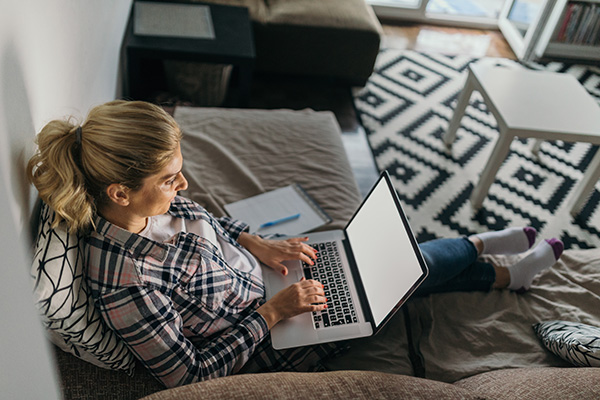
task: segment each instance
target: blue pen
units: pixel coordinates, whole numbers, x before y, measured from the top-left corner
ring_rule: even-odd
[[[268,227],[276,225],[299,218],[302,215],[299,213],[297,214],[285,217],[275,220],[267,222],[259,226],[259,229]]]

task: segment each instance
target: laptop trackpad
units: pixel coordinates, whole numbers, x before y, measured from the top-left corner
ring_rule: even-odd
[[[284,275],[274,270],[267,266],[262,266],[263,278],[265,282],[266,292],[266,298],[267,300],[273,297],[278,292],[301,280],[303,273],[300,261],[285,261],[284,263],[288,269],[288,274]]]

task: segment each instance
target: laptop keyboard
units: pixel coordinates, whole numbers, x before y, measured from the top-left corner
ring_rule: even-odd
[[[356,323],[358,322],[354,306],[342,265],[336,242],[325,242],[310,245],[317,250],[317,259],[314,266],[304,263],[303,264],[305,279],[313,279],[318,281],[324,286],[325,296],[328,300],[326,304],[328,306],[325,310],[312,313],[314,328],[319,329],[334,326]]]

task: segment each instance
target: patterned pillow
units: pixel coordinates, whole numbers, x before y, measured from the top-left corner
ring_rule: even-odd
[[[132,375],[134,366],[134,357],[124,343],[105,323],[95,307],[85,279],[83,264],[83,238],[79,235],[69,233],[63,223],[55,229],[50,228],[56,214],[47,205],[42,203],[39,220],[39,226],[34,248],[34,254],[31,274],[34,281],[34,298],[42,316],[42,320],[48,332],[48,338],[60,348],[100,367],[125,371]]]
[[[541,340],[546,348],[563,359],[577,366],[588,367],[600,367],[600,328],[580,323],[556,320],[543,322],[533,325],[534,331]]]

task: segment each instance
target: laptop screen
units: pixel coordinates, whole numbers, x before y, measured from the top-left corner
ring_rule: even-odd
[[[402,217],[403,213],[399,202],[389,180],[389,176],[384,172],[368,196],[345,229],[371,311],[374,320],[375,326],[379,326],[400,301],[426,273],[425,263],[421,264],[422,256],[414,241],[408,224]]]

